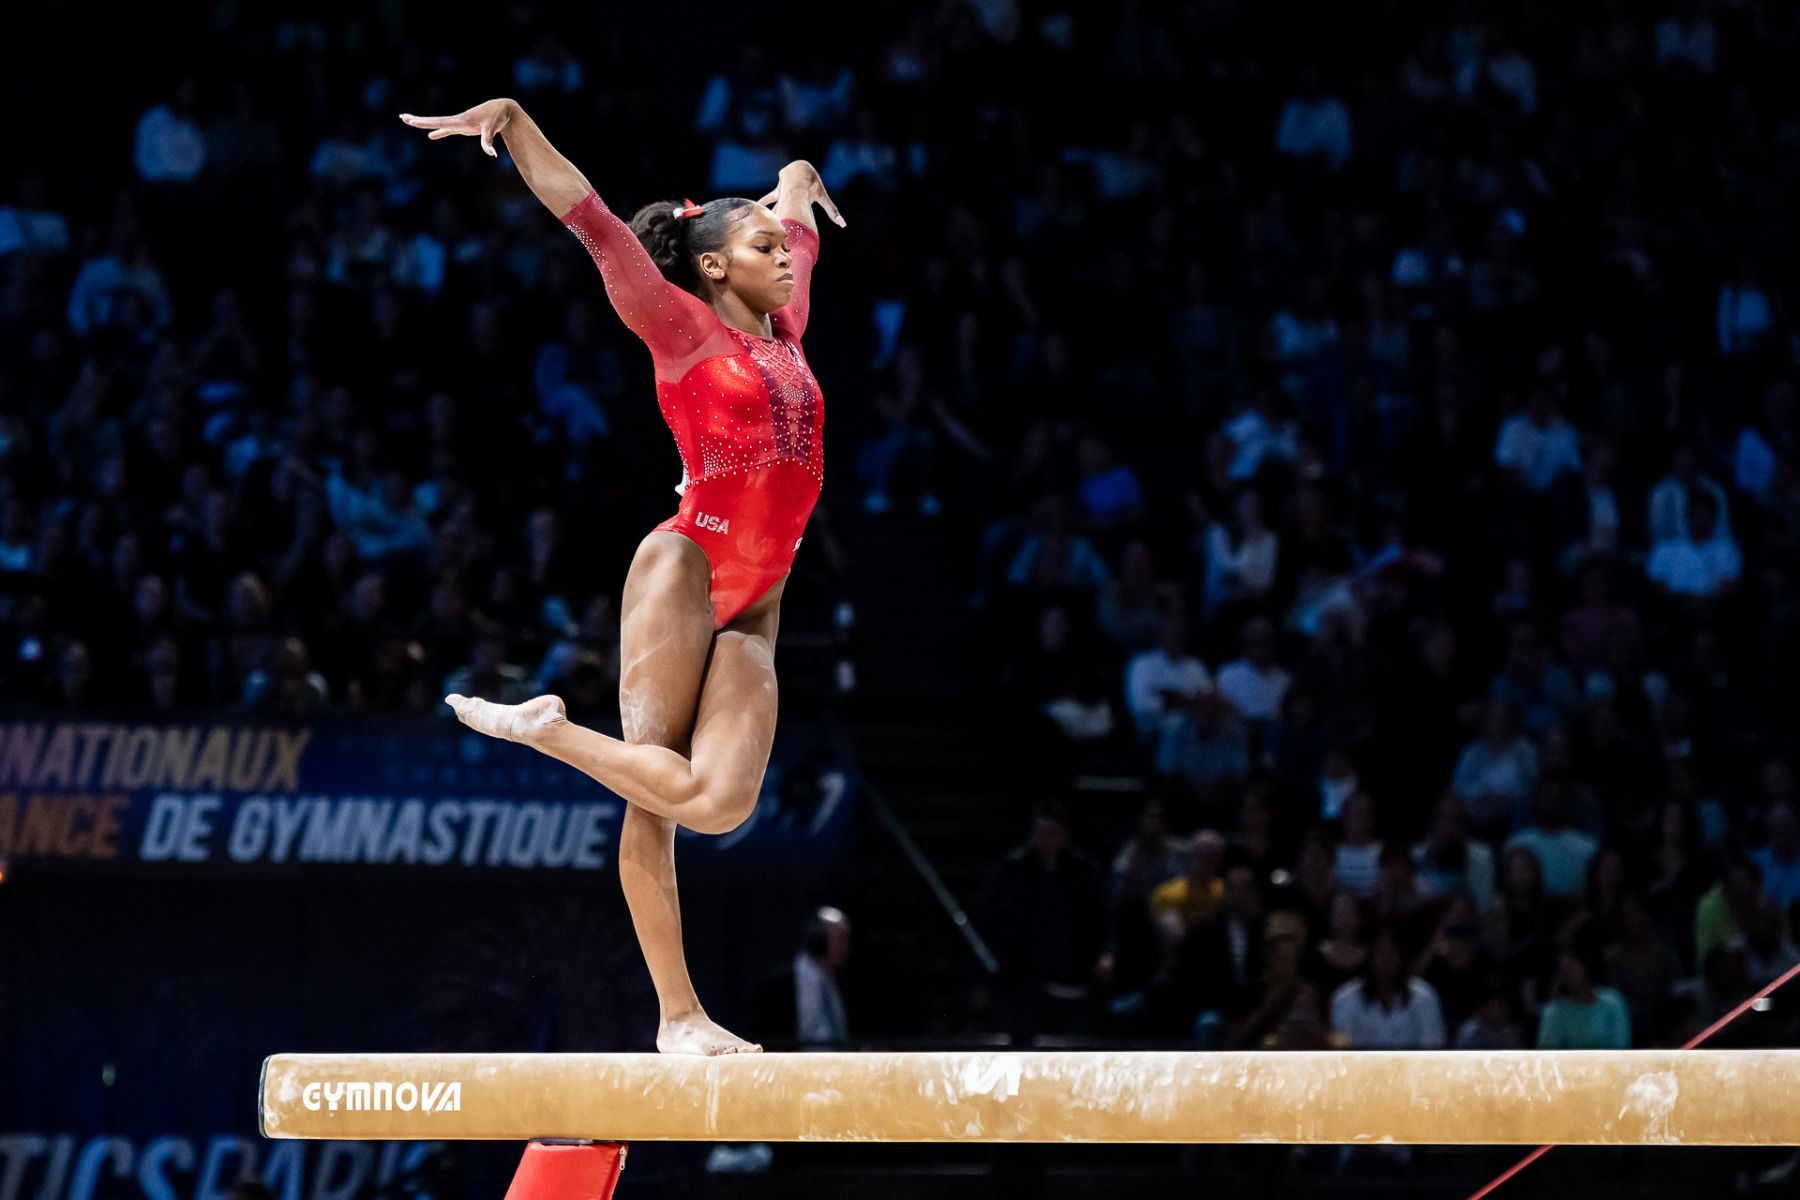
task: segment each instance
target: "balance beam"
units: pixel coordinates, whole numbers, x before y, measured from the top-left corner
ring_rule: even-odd
[[[651,1054],[285,1054],[265,1060],[259,1124],[269,1138],[527,1140],[532,1139],[764,1141],[1537,1144],[1592,1145],[1800,1145],[1800,1050],[1769,1051],[1251,1052],[1018,1052],[761,1054],[710,1058]]]

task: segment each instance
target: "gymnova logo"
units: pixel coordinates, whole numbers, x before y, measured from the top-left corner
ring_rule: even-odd
[[[461,1112],[461,1081],[404,1081],[397,1084],[391,1081],[353,1081],[349,1082],[311,1082],[304,1087],[301,1099],[308,1111],[382,1111]]]

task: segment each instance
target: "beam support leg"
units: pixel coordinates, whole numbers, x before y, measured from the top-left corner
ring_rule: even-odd
[[[504,1200],[611,1200],[625,1161],[627,1146],[622,1143],[544,1140],[529,1142]]]

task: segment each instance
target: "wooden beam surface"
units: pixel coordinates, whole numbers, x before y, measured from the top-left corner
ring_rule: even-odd
[[[765,1054],[711,1058],[649,1054],[288,1054],[266,1060],[261,1091],[261,1129],[270,1137],[364,1139],[526,1139],[941,1142],[945,1141],[1294,1143],[1800,1145],[1800,1050],[1773,1051],[1251,1052],[1009,1052]]]

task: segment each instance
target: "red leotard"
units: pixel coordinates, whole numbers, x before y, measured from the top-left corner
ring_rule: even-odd
[[[774,338],[762,338],[727,327],[705,301],[665,279],[629,227],[607,208],[593,192],[561,218],[594,257],[616,312],[652,351],[660,410],[676,441],[683,467],[679,512],[655,528],[677,531],[700,545],[710,563],[715,630],[724,627],[779,581],[790,567],[822,484],[823,399],[799,344],[808,319],[810,278],[818,250],[818,235],[799,221],[784,220],[795,285],[789,304],[771,314]]]

